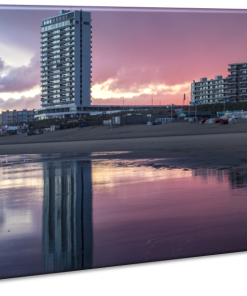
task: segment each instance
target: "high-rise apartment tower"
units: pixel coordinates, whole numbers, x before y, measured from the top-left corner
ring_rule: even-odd
[[[83,107],[90,106],[91,100],[91,13],[82,11],[68,11],[62,10],[59,15],[43,20],[41,28],[41,86],[42,90],[41,99],[41,104],[42,108],[35,110],[35,117],[38,119],[61,118],[69,117],[73,117],[82,113]]]

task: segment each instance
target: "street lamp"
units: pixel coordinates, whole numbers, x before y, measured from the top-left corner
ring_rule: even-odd
[[[189,105],[189,123],[190,121],[190,103]]]

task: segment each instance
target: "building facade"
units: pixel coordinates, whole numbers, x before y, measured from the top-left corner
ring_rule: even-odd
[[[219,103],[232,102],[247,101],[247,63],[238,63],[236,64],[229,64],[230,68],[227,70],[231,73],[226,78],[222,78],[222,76],[216,76],[215,79],[207,80],[207,78],[200,78],[199,82],[192,81],[191,86],[191,105],[212,104]]]
[[[90,106],[91,102],[91,13],[80,11],[68,11],[62,10],[59,15],[42,21],[41,38],[41,85],[42,89],[41,104],[41,108],[36,110],[35,117],[39,119],[60,118],[73,117],[82,113],[83,107]]]
[[[22,109],[24,110],[16,111],[18,110],[14,110],[8,111],[10,110],[2,111],[0,118],[0,123],[3,124],[11,125],[15,124],[24,123],[35,120],[34,117],[34,109],[32,110]]]

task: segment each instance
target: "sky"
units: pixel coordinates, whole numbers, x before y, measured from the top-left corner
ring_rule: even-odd
[[[103,105],[150,105],[152,101],[154,105],[183,104],[183,95],[186,94],[186,104],[189,100],[190,94],[190,84],[193,80],[197,81],[202,77],[213,78],[218,75],[227,76],[230,63],[247,62],[247,41],[246,37],[247,17],[247,10],[236,11],[228,10],[154,9],[108,9],[73,7],[72,9],[82,9],[86,11],[91,11],[92,31],[92,104]],[[61,9],[71,9],[67,7],[59,7],[53,8],[28,6],[23,9],[5,8],[0,6],[0,110],[26,109],[40,108],[40,28],[42,19],[57,15]]]

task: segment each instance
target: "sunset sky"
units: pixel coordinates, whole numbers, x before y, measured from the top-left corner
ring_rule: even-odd
[[[123,104],[123,99],[125,105],[150,105],[153,96],[153,105],[166,104],[182,104],[184,92],[189,98],[190,94],[190,83],[202,77],[213,78],[217,75],[227,76],[228,63],[247,62],[247,41],[246,37],[247,19],[247,10],[236,11],[230,10],[196,10],[154,9],[150,11],[134,9],[114,9],[102,10],[95,8],[72,7],[72,10],[80,9],[91,11],[92,25],[92,88],[93,104],[102,105],[110,105]],[[40,107],[40,28],[42,19],[57,15],[60,9],[71,9],[70,7],[42,8],[26,6],[26,9],[0,9],[0,110],[26,108],[30,109]]]

